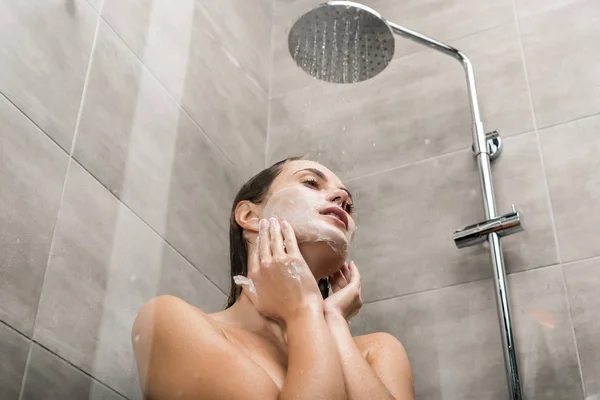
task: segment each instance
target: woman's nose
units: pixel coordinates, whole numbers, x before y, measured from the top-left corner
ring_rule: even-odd
[[[336,204],[342,208],[345,208],[349,200],[347,192],[344,191],[340,189],[338,189],[332,193],[329,197],[329,201],[336,203]]]

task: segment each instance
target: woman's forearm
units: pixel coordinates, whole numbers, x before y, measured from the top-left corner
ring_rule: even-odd
[[[395,399],[378,377],[376,373],[365,359],[356,345],[349,329],[348,323],[343,316],[336,314],[326,314],[325,318],[338,351],[342,367],[344,381],[348,398],[348,400],[393,400]]]
[[[288,349],[288,364],[286,378],[279,397],[282,400],[292,399],[297,400],[347,400],[341,365],[335,344],[324,317],[322,306],[312,306],[302,311],[294,318],[286,322],[286,330]]]

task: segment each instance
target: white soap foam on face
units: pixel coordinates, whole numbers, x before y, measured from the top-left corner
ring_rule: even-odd
[[[318,211],[331,205],[324,193],[307,187],[287,187],[273,193],[267,202],[262,212],[262,218],[276,217],[279,221],[285,220],[293,227],[298,242],[325,242],[337,253],[345,257],[348,251],[348,246],[353,237],[355,228],[353,224],[346,230],[339,227]]]

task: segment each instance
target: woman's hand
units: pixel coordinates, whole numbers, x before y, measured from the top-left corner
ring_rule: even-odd
[[[362,306],[361,289],[361,284],[360,275],[353,261],[350,263],[345,263],[341,270],[338,271],[330,277],[330,283],[333,294],[324,300],[323,304],[325,316],[332,315],[340,315],[347,321],[354,317],[359,311]]]
[[[250,255],[251,259],[248,265],[248,280],[242,279],[245,277],[236,276],[236,282],[248,285],[246,294],[260,313],[277,320],[286,322],[295,317],[300,312],[313,306],[322,307],[323,300],[316,281],[306,262],[300,253],[293,228],[285,220],[280,224],[274,217],[269,220],[260,220],[258,241],[255,251]]]

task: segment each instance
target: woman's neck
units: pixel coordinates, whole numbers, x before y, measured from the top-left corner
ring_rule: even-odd
[[[281,346],[287,346],[287,337],[284,326],[277,321],[261,314],[247,296],[242,292],[236,302],[229,308],[220,314],[226,316],[228,322],[235,327],[247,330],[265,337]]]

